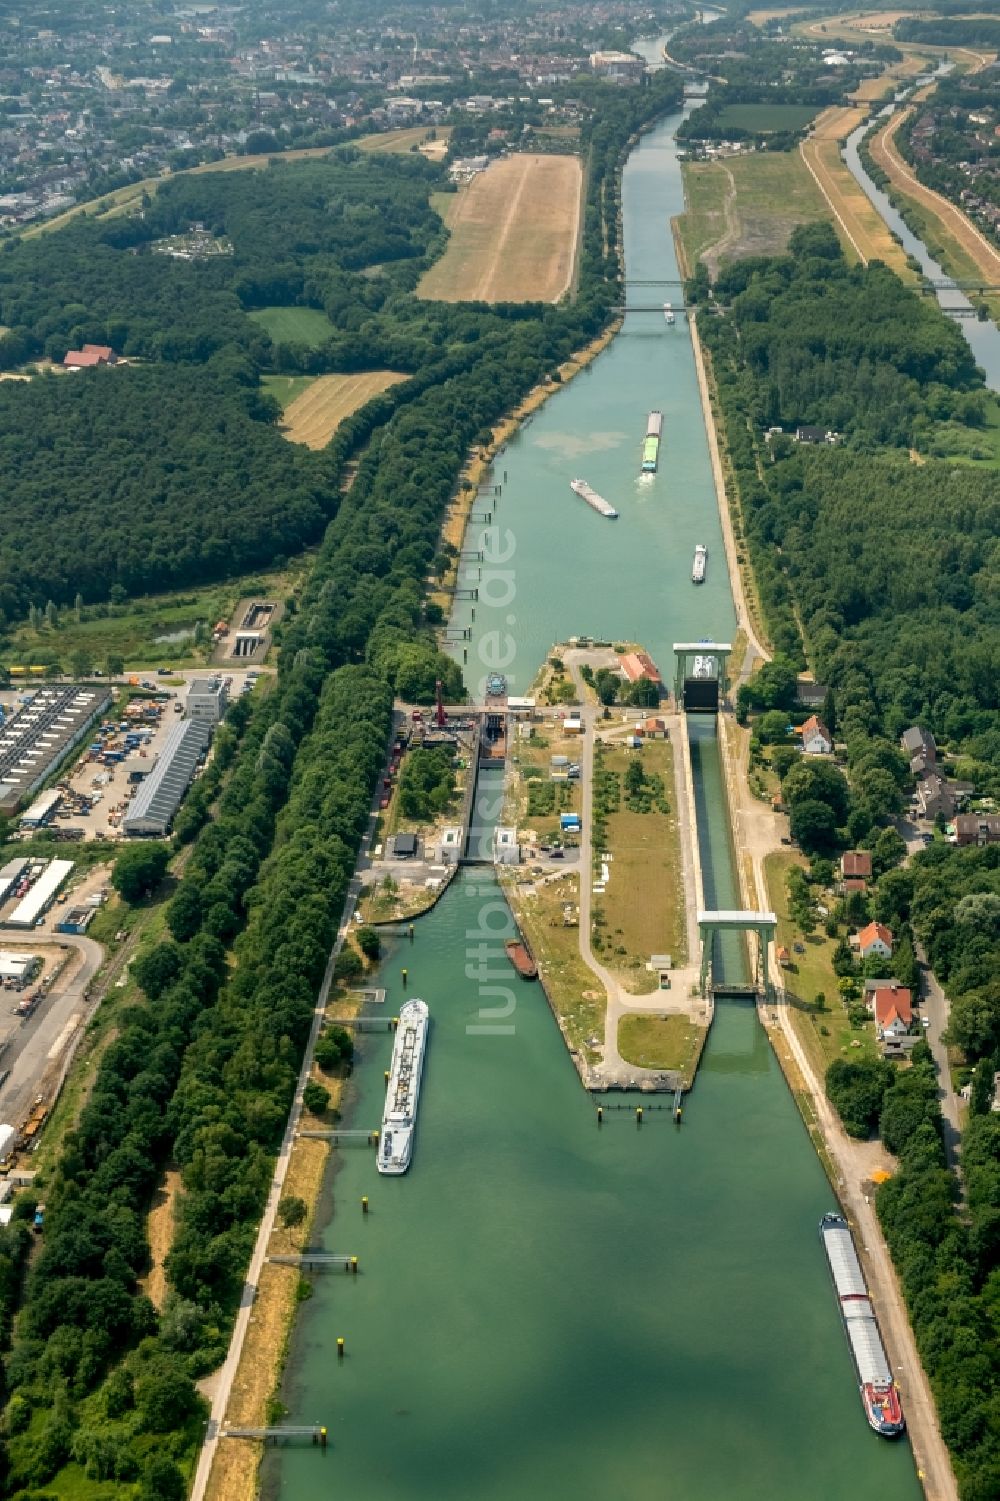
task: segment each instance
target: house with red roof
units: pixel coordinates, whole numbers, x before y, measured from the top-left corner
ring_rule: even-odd
[[[896,1039],[907,1034],[913,1021],[912,998],[911,991],[907,988],[894,985],[888,985],[874,990],[871,996],[871,1003],[875,1019],[878,1036],[882,1039]]]
[[[857,936],[857,945],[862,960],[872,955],[888,958],[892,956],[893,949],[893,933],[881,923],[872,922],[862,929]]]
[[[632,684],[643,678],[647,678],[659,687],[663,684],[660,673],[653,661],[647,653],[642,651],[624,653],[621,657],[619,664],[621,672],[628,683]]]
[[[111,346],[102,346],[88,343],[83,345],[81,350],[69,350],[64,357],[63,366],[68,369],[75,369],[94,368],[101,365],[112,365],[117,363],[117,355]]]
[[[833,740],[829,730],[816,715],[811,715],[799,729],[803,754],[810,755],[830,755],[833,750]]]

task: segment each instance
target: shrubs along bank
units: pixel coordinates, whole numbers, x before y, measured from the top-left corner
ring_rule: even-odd
[[[10,1334],[15,1308],[20,1315],[5,1369],[4,1487],[13,1494],[60,1493],[66,1464],[82,1465],[88,1479],[147,1501],[179,1501],[202,1431],[203,1405],[192,1383],[222,1359],[292,1094],[318,986],[341,912],[388,739],[394,691],[414,696],[456,671],[436,650],[422,601],[443,515],[469,447],[485,440],[496,420],[559,360],[598,331],[617,298],[617,166],[630,134],[681,96],[677,82],[665,80],[640,92],[607,90],[608,118],[588,130],[591,168],[580,297],[568,307],[464,312],[468,328],[490,333],[438,352],[417,377],[372,402],[347,422],[322,458],[328,484],[339,494],[347,460],[364,445],[354,480],[330,522],[298,612],[288,616],[273,690],[237,704],[219,736],[223,748],[177,820],[176,841],[194,845],[166,914],[167,935],[132,964],[145,999],[125,1009],[78,1122],[45,1184],[46,1226],[41,1251],[24,1273],[32,1198],[22,1196],[14,1225],[0,1233],[0,1332]],[[168,1162],[181,1170],[175,1234],[165,1263],[168,1291],[162,1311],[154,1308],[139,1283],[149,1264],[146,1222],[152,1196]]]

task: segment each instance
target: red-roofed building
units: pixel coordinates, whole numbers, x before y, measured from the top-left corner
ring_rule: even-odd
[[[862,958],[866,958],[873,954],[882,957],[891,957],[893,949],[893,934],[888,928],[878,922],[872,922],[860,931],[857,941],[859,952]]]
[[[878,1033],[881,1038],[897,1038],[906,1034],[911,1026],[913,1018],[911,991],[907,988],[896,986],[886,986],[875,990],[872,994],[871,1000]]]
[[[804,722],[799,731],[801,737],[803,753],[809,755],[828,755],[832,753],[833,747],[832,736],[826,726],[820,721],[816,715],[812,715]]]
[[[647,739],[667,739],[667,728],[664,720],[657,718],[648,718],[637,727],[637,733]]]
[[[660,687],[662,683],[661,676],[655,664],[646,652],[639,651],[626,653],[620,658],[620,668],[623,675],[629,683],[634,683],[645,677]]]
[[[864,880],[870,879],[872,874],[872,859],[870,851],[846,851],[842,857],[842,875],[846,878],[860,878]]]
[[[86,343],[81,350],[69,350],[64,357],[63,364],[65,368],[72,369],[94,368],[100,365],[111,365],[117,363],[117,356],[111,346],[102,346]]]

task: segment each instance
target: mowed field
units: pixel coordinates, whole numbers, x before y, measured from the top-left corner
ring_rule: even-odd
[[[251,312],[249,316],[262,327],[271,339],[276,342],[300,344],[310,347],[319,347],[334,336],[336,329],[322,310],[296,305],[267,307]]]
[[[442,209],[451,236],[444,256],[430,268],[418,285],[418,295],[427,299],[450,301],[557,301],[569,288],[573,275],[582,192],[582,167],[578,157],[522,154],[495,163],[456,194],[444,198]]]
[[[322,448],[328,443],[339,425],[374,396],[409,377],[398,372],[379,370],[352,374],[331,374],[318,377],[284,409],[281,427],[284,434],[290,441],[301,443],[313,449]]]

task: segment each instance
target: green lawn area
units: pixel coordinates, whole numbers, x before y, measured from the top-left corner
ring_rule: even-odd
[[[705,1037],[705,1029],[685,1015],[650,1016],[642,1015],[626,1015],[620,1019],[618,1029],[618,1047],[623,1060],[641,1067],[674,1070],[682,1073],[689,1084]]]
[[[504,888],[539,966],[541,978],[571,1047],[579,1049],[590,1062],[596,1061],[599,1055],[588,1045],[591,1038],[603,1042],[606,1005],[604,988],[579,955],[578,927],[563,924],[563,907],[568,904],[576,909],[578,902],[578,881],[575,873],[568,873],[550,884],[538,886],[533,895],[504,880]],[[523,987],[529,993],[520,1003],[534,1003],[535,987]],[[545,1004],[540,994],[537,1003]]]
[[[262,389],[277,400],[283,412],[306,390],[312,385],[315,377],[309,376],[263,375],[260,381]]]
[[[252,312],[250,317],[260,324],[275,342],[303,344],[312,347],[317,347],[327,342],[335,331],[334,326],[321,310],[300,306],[280,306],[260,309]]]
[[[690,267],[727,232],[726,198],[736,192],[729,211],[735,233],[719,259],[726,261],[749,255],[780,253],[786,248],[790,234],[797,226],[829,217],[829,209],[808,169],[797,152],[760,152],[729,158],[724,162],[683,162],[682,167],[687,211],[675,221]]]
[[[832,956],[837,941],[825,936],[819,924],[812,934],[804,935],[790,918],[786,878],[789,870],[796,865],[804,868],[805,862],[795,853],[770,854],[765,861],[765,874],[770,904],[778,919],[776,945],[790,950],[791,964],[783,972],[793,1023],[806,1051],[821,1077],[833,1059],[876,1056],[874,1022],[868,1022],[862,1029],[853,1029],[838,992],[838,978],[832,968]],[[826,999],[822,1010],[816,1002],[821,993]]]
[[[641,753],[607,746],[602,752],[603,767],[620,778],[621,807],[607,818],[606,849],[613,857],[609,864],[609,879],[604,895],[594,895],[592,910],[602,946],[598,955],[634,993],[647,993],[656,988],[656,976],[644,968],[652,953],[669,953],[677,964],[686,960],[686,925],[679,831],[673,773],[673,751],[668,741],[648,741]],[[630,811],[626,805],[625,774],[630,761],[639,753],[646,778],[661,777],[669,810],[665,814],[655,807],[645,812]]]
[[[819,106],[778,103],[745,103],[728,105],[721,113],[718,122],[723,129],[731,128],[763,133],[800,130],[819,112]]]
[[[194,630],[200,621],[209,626],[230,617],[240,599],[251,594],[283,598],[291,591],[304,566],[305,557],[281,572],[260,572],[189,590],[134,599],[117,606],[85,606],[78,622],[72,609],[63,609],[54,628],[44,624],[35,631],[25,622],[0,635],[0,660],[7,666],[45,664],[56,661],[68,669],[74,651],[87,651],[93,666],[103,667],[109,656],[122,656],[127,671],[140,671],[166,665],[196,665],[207,660],[210,645],[195,647]]]

